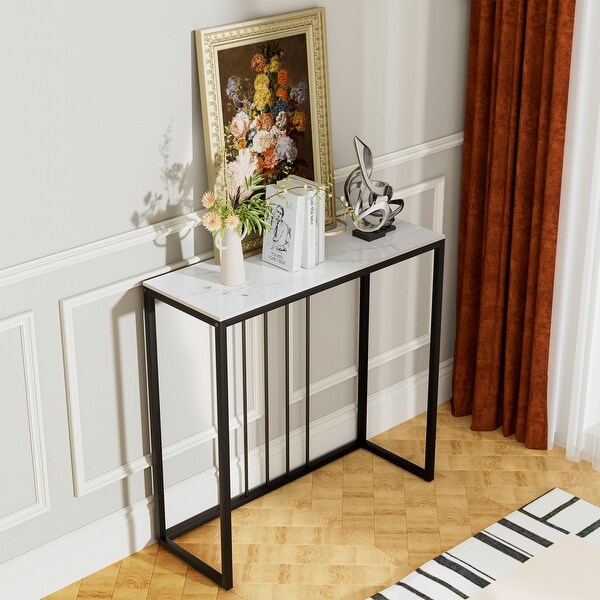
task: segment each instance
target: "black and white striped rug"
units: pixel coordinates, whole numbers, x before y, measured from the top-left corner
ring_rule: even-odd
[[[429,561],[397,583],[369,598],[376,600],[453,600],[470,598],[494,582],[506,576],[531,558],[542,554],[545,550],[566,537],[573,534],[587,541],[600,549],[600,508],[557,488],[550,491],[448,551]]]

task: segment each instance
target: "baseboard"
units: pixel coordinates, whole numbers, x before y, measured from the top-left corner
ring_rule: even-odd
[[[154,538],[151,523],[151,501],[144,499],[77,530],[0,565],[0,598],[15,600],[33,600],[38,599],[111,564],[143,548]]]
[[[15,600],[36,600],[134,553],[153,541],[153,500],[149,497],[0,565],[0,597]],[[422,372],[374,394],[369,398],[369,437],[386,430],[392,425],[411,418],[424,411],[426,406],[427,372]],[[212,468],[200,474],[167,489],[168,521],[172,523],[179,522],[216,503],[216,471]],[[316,457],[353,438],[355,431],[356,408],[352,404],[311,423],[311,456]],[[440,364],[439,392],[438,397],[440,403],[449,399],[451,394],[452,359]],[[283,437],[271,441],[271,477],[284,468],[285,460],[285,441]],[[251,450],[249,457],[250,485],[254,485],[264,478],[262,457],[263,447]],[[290,442],[292,467],[301,464],[304,456],[304,432],[302,427],[292,433]],[[242,468],[237,457],[231,463],[232,472],[237,474],[232,486],[232,493],[239,493],[242,479]]]
[[[403,422],[426,411],[427,395],[428,372],[424,371],[377,392],[371,395],[369,401],[369,407],[367,436],[371,437],[389,429],[395,424]],[[451,398],[452,392],[452,381],[453,359],[440,363],[439,373],[438,404],[445,402]]]

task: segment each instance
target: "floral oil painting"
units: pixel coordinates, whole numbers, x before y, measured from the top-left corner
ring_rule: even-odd
[[[295,35],[288,37],[221,51],[219,53],[222,112],[224,120],[224,141],[227,160],[234,161],[238,159],[241,150],[247,149],[256,162],[265,184],[273,183],[291,174],[296,174],[313,181],[314,172],[306,42],[305,35]]]
[[[208,184],[213,187],[223,171],[229,179],[257,177],[264,187],[291,175],[297,175],[311,181],[326,183],[332,178],[325,37],[325,12],[322,7],[255,20],[195,31],[205,144]],[[248,236],[245,242],[246,252],[260,248],[261,240]],[[333,200],[327,199],[326,213],[328,217],[334,216]]]

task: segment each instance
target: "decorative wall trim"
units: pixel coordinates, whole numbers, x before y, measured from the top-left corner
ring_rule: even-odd
[[[32,466],[35,495],[36,499],[34,503],[7,515],[0,519],[0,532],[6,530],[46,512],[50,509],[47,467],[43,429],[41,398],[39,377],[37,361],[33,311],[28,311],[0,320],[0,332],[16,328],[19,332],[24,373],[29,432],[31,442]],[[9,485],[10,481],[4,484]]]
[[[423,158],[439,152],[445,151],[462,145],[464,140],[464,132],[458,133],[439,138],[397,151],[383,155],[374,158],[374,163],[373,167],[374,171],[378,171]],[[340,183],[344,181],[357,164],[354,164],[335,170],[334,179],[335,183]]]
[[[443,233],[444,208],[445,192],[445,176],[441,176],[410,186],[401,189],[394,192],[394,196],[401,196],[405,198],[422,193],[431,189],[434,189],[434,198],[433,221],[431,228],[435,231]]]
[[[86,478],[84,465],[83,444],[80,415],[80,400],[77,376],[77,364],[73,313],[76,308],[102,299],[118,293],[124,293],[141,285],[143,280],[209,258],[213,252],[207,252],[201,255],[166,266],[155,269],[140,275],[74,296],[70,298],[60,300],[59,304],[68,411],[68,424],[70,439],[74,490],[75,496],[79,497],[124,478],[149,466],[150,462],[150,455],[142,456],[90,479]],[[178,441],[179,446],[177,450],[172,451],[170,456],[186,450],[185,445]]]
[[[153,500],[149,497],[5,563],[0,566],[0,596],[10,598],[33,598],[42,597],[130,555],[153,541]],[[171,523],[184,519],[216,503],[216,481],[214,467],[202,473],[168,488],[165,494]],[[386,429],[395,421],[398,411],[388,412],[390,402],[396,407],[420,405],[424,400],[428,373],[424,371],[372,396],[369,401],[369,436],[375,435],[373,423],[378,421],[377,413],[386,412]],[[343,442],[354,435],[356,424],[356,408],[353,404],[311,423],[311,446],[314,454]],[[452,359],[440,364],[439,403],[449,400],[451,387]],[[273,467],[284,460],[285,448],[284,437],[271,442]],[[292,454],[303,457],[303,428],[293,431],[290,444]],[[250,452],[250,475],[253,482],[261,471],[261,448]],[[237,459],[232,457],[232,468],[238,468]],[[417,415],[404,410],[407,419]],[[415,399],[419,402],[406,403],[405,399]],[[198,498],[203,498],[204,504],[199,507]]]
[[[201,211],[197,211],[110,237],[9,267],[0,270],[0,287],[16,283],[20,281],[54,271],[95,258],[160,239],[173,234],[187,235],[200,221]]]
[[[427,399],[428,370],[425,370],[374,393],[369,398],[369,414],[367,430],[367,436],[371,437],[390,429],[390,423],[401,423],[425,411]],[[453,358],[440,363],[439,378],[438,404],[450,400],[452,393]]]
[[[417,337],[386,351],[374,356],[369,359],[368,365],[369,371],[405,355],[415,351],[429,343],[430,335],[425,333],[425,335]],[[311,396],[322,392],[357,376],[357,366],[353,365],[314,382],[311,382],[310,388]],[[305,400],[306,389],[304,386],[295,390],[293,394],[291,404]]]
[[[126,557],[148,545],[153,539],[151,501],[144,499],[52,541],[0,565],[0,598],[41,598],[113,563]]]

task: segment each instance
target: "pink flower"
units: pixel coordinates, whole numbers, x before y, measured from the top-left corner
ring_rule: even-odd
[[[249,130],[250,126],[250,119],[246,112],[239,110],[233,118],[231,122],[231,133],[238,139],[243,138]]]
[[[217,232],[221,227],[222,222],[220,217],[216,212],[210,211],[205,213],[202,217],[201,221],[208,231],[212,233]]]
[[[204,207],[204,208],[209,209],[213,207],[215,203],[216,200],[213,193],[211,191],[207,191],[202,197],[201,202]]]
[[[239,217],[236,215],[229,215],[225,220],[225,226],[229,228],[234,229],[238,227],[240,223]]]

